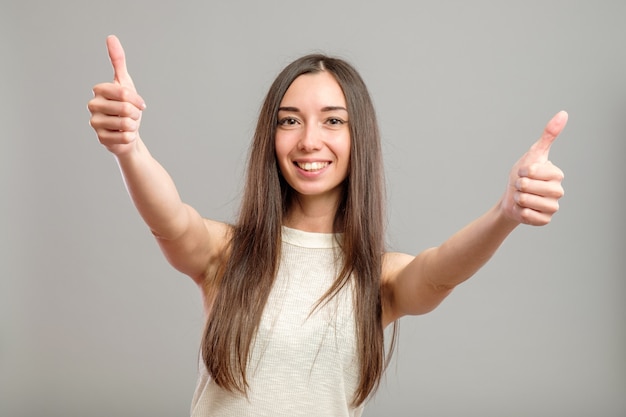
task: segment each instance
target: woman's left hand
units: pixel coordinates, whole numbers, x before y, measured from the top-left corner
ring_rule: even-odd
[[[505,216],[519,223],[539,226],[548,224],[559,208],[558,200],[565,194],[561,183],[564,177],[563,172],[556,166],[551,163],[548,158],[551,145],[567,123],[568,115],[564,110],[554,116],[547,124],[541,137],[520,159],[513,167],[510,173],[507,188],[502,199],[500,206]]]

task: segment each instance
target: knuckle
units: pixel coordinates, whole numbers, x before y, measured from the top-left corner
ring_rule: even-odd
[[[546,191],[546,196],[553,198],[557,200],[563,197],[565,192],[563,188],[560,184],[556,183],[558,184],[552,186],[551,188]]]
[[[127,131],[134,131],[136,127],[135,122],[131,119],[124,117],[125,118],[120,118],[120,130]]]
[[[126,103],[130,101],[131,99],[131,92],[125,87],[120,87],[120,100]]]
[[[92,98],[94,99],[89,100],[87,104],[87,108],[89,112],[93,114],[97,112],[99,109],[98,101],[96,98]]]
[[[558,202],[555,200],[549,202],[542,211],[542,213],[548,216],[551,216],[559,210],[559,206]]]
[[[93,91],[94,96],[96,96],[100,95],[104,87],[104,84],[96,84],[92,89],[92,93]]]
[[[97,136],[100,143],[101,144],[106,146],[109,141],[110,141],[109,132],[100,129],[96,129]]]
[[[128,144],[134,141],[135,137],[135,133],[133,132],[120,132],[120,143],[124,144]]]
[[[538,169],[538,165],[535,163],[531,164],[527,167],[527,176],[531,178],[533,178],[537,175]]]
[[[101,126],[101,119],[97,113],[94,114],[93,113],[89,120],[90,125],[95,129],[100,128]]]
[[[563,187],[559,187],[559,188],[556,193],[557,195],[557,199],[560,198],[561,198],[565,195],[565,191]]]
[[[521,177],[517,179],[517,187],[516,187],[519,191],[524,192],[528,190],[530,179],[526,177]]]
[[[132,113],[132,104],[126,101],[123,101],[121,104],[120,112],[120,116],[130,116]]]
[[[532,219],[532,214],[531,210],[526,208],[522,208],[522,210],[520,210],[520,216],[522,223],[526,224],[530,224]]]
[[[518,204],[523,207],[527,206],[529,199],[529,195],[525,193],[521,192],[522,193],[517,193],[516,199]]]
[[[559,181],[563,181],[565,177],[565,175],[563,171],[559,169],[558,168],[557,174],[557,178]]]

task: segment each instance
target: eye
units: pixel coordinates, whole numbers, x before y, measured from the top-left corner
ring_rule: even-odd
[[[299,123],[298,120],[292,117],[285,117],[283,118],[278,120],[278,125],[285,126],[291,126],[295,125]]]
[[[346,123],[348,123],[342,119],[331,117],[333,118],[328,118],[326,121],[327,124],[332,126],[336,126],[338,127],[345,124]]]

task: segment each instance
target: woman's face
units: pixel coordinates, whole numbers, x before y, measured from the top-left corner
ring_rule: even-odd
[[[350,130],[348,126],[349,118],[346,102],[342,89],[330,73],[323,71],[318,73],[302,75],[295,79],[286,92],[280,104],[275,141],[276,156],[282,175],[290,186],[303,197],[332,197],[336,203],[341,193],[341,185],[347,176],[350,162]]]

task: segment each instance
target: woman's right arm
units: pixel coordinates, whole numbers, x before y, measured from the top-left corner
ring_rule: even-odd
[[[154,159],[141,139],[138,132],[142,113],[145,107],[143,99],[139,96],[127,71],[124,52],[118,39],[110,35],[107,39],[107,46],[114,71],[114,82],[99,84],[94,87],[94,98],[87,104],[91,115],[90,123],[96,132],[100,142],[116,157],[125,183],[132,200],[143,219],[156,237],[159,244],[169,262],[177,269],[193,278],[198,284],[202,285],[207,269],[223,249],[228,231],[228,226],[222,223],[203,219],[193,208],[182,202],[171,178],[162,166]]]

